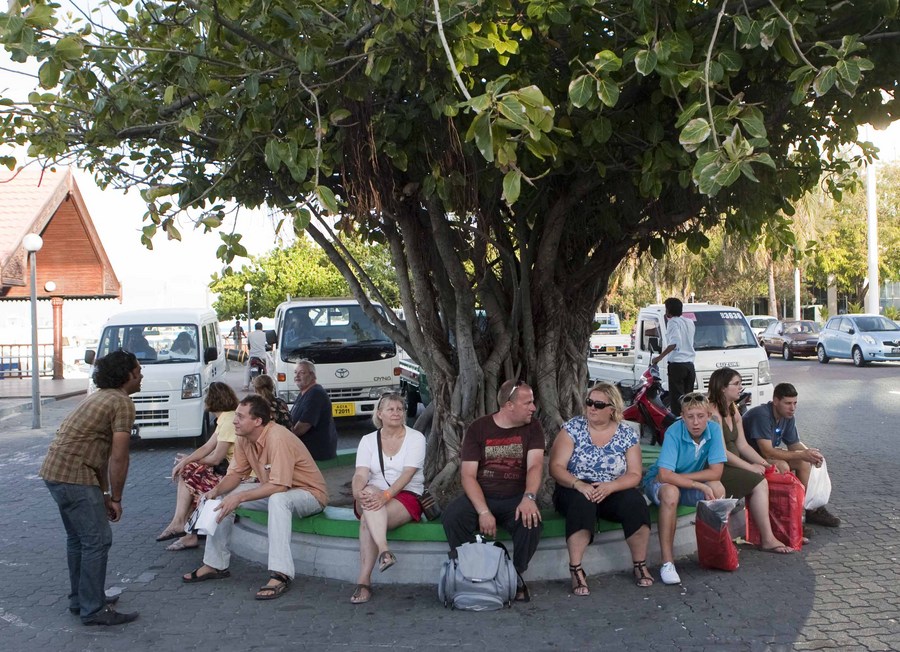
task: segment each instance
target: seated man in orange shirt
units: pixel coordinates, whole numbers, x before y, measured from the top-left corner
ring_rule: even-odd
[[[306,447],[290,430],[270,421],[270,406],[260,395],[250,395],[240,402],[235,413],[234,424],[237,437],[233,460],[226,475],[217,486],[204,496],[208,499],[223,496],[216,531],[208,537],[202,566],[183,577],[185,584],[229,577],[230,552],[228,547],[234,523],[234,510],[241,505],[253,509],[266,509],[268,513],[268,568],[272,579],[256,593],[256,599],[265,600],[278,598],[287,590],[294,576],[294,564],[290,549],[292,514],[303,517],[322,512],[328,501],[326,482]],[[250,477],[252,471],[258,479],[259,483],[242,483]]]

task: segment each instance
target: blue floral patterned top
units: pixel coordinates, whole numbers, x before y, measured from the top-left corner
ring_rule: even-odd
[[[630,426],[620,423],[609,443],[602,447],[596,446],[591,439],[586,418],[578,415],[565,423],[564,428],[574,441],[574,450],[566,469],[580,480],[592,482],[610,482],[623,475],[627,471],[626,450],[639,443],[638,435]]]

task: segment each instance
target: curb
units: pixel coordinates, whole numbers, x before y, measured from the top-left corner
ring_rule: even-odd
[[[31,399],[8,405],[0,406],[0,419],[19,414],[32,411],[33,405]],[[84,390],[78,390],[62,393],[56,396],[42,397],[40,401],[40,405],[46,405],[56,401],[71,398],[77,396],[86,394],[86,389]]]

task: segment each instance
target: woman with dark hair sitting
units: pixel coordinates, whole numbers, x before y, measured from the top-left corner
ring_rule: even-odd
[[[271,411],[270,420],[291,430],[292,423],[290,415],[290,410],[285,401],[277,396],[275,384],[271,376],[263,374],[256,377],[252,382],[252,388],[254,392],[266,400],[271,407]]]
[[[178,455],[171,476],[177,487],[175,512],[169,524],[155,540],[162,542],[181,537],[166,548],[170,551],[177,551],[199,547],[197,534],[183,532],[186,520],[199,501],[199,497],[214,488],[224,475],[232,458],[236,437],[233,421],[238,399],[231,387],[221,382],[211,382],[205,402],[206,409],[217,417],[216,430],[205,444],[187,456]]]
[[[642,461],[638,436],[632,428],[622,422],[623,401],[617,388],[608,382],[599,382],[589,389],[585,398],[586,414],[569,419],[557,435],[550,452],[549,471],[557,483],[554,499],[555,508],[566,517],[566,536],[573,595],[588,596],[590,591],[582,564],[583,554],[593,540],[598,518],[621,523],[633,562],[633,574],[637,586],[646,588],[654,583],[646,564],[650,528],[650,514],[643,496],[637,488],[641,481]]]
[[[769,503],[768,484],[763,477],[769,463],[749,445],[744,434],[742,419],[735,404],[743,389],[740,373],[735,368],[719,368],[710,376],[708,391],[711,419],[719,423],[722,428],[727,458],[720,480],[725,489],[725,495],[735,498],[748,497],[750,510],[760,532],[761,550],[778,554],[789,554],[795,551],[777,539],[774,535],[769,517]]]

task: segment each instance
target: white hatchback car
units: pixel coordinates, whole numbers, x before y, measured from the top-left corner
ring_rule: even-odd
[[[820,333],[816,351],[819,362],[825,364],[832,358],[851,358],[855,366],[860,367],[872,361],[900,361],[900,326],[883,316],[871,314],[847,314],[830,318]]]

